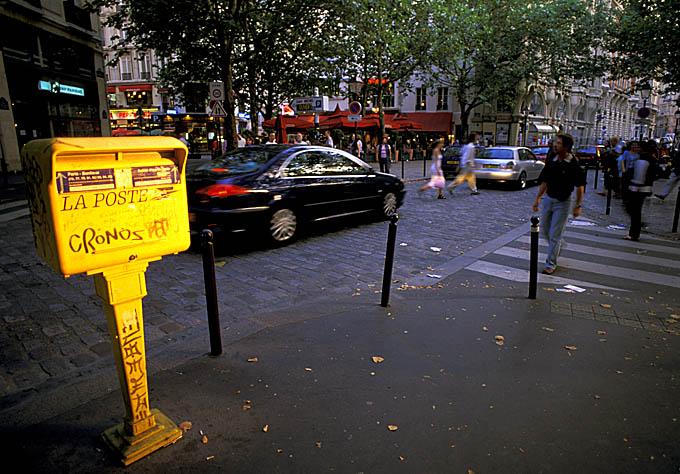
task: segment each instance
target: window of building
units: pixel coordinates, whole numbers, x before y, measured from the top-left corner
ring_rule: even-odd
[[[143,79],[151,79],[151,74],[150,61],[148,56],[144,56],[139,59],[139,64],[140,78]]]
[[[449,110],[448,99],[449,95],[449,91],[448,87],[439,87],[437,90],[437,110]]]
[[[128,57],[121,57],[119,60],[119,67],[122,80],[132,80],[131,59]]]
[[[416,89],[416,105],[415,110],[419,111],[422,110],[427,110],[427,102],[426,104],[427,92],[426,87],[420,87]]]
[[[390,83],[384,88],[382,100],[383,104],[383,108],[394,108],[395,104],[394,95],[394,89],[393,84]]]

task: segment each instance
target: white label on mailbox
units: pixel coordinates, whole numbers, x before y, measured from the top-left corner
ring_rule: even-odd
[[[145,186],[170,185],[177,184],[180,182],[180,173],[176,166],[172,165],[157,165],[159,166],[138,167],[132,168],[132,179],[134,187]]]
[[[116,169],[115,172],[116,183],[118,188],[126,188],[132,186],[132,174],[130,168],[123,168],[121,169]]]
[[[99,190],[115,189],[116,185],[114,174],[114,169],[83,170],[63,171],[57,172],[56,179],[58,194]]]

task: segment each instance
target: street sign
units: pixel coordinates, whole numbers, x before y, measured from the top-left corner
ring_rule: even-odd
[[[210,84],[209,95],[211,100],[216,100],[220,101],[224,100],[224,82],[211,82]]]
[[[642,119],[646,118],[650,115],[650,111],[648,108],[644,107],[643,107],[638,110],[638,117],[642,118]]]
[[[219,101],[215,101],[215,103],[211,110],[211,114],[209,114],[213,117],[226,117],[226,112],[223,106],[221,101],[217,100]]]
[[[305,115],[327,111],[329,110],[328,103],[328,96],[312,96],[310,97],[300,97],[292,100],[291,105],[297,115]]]
[[[360,114],[362,107],[360,103],[356,101],[354,101],[349,104],[349,111],[351,115],[356,115]]]
[[[357,122],[361,121],[361,115],[348,115],[347,120],[351,122]]]

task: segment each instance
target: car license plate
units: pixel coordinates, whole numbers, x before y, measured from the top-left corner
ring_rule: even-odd
[[[497,168],[498,166],[499,165],[491,164],[485,164],[484,163],[483,168]]]
[[[196,214],[192,212],[189,212],[189,222],[196,222]]]
[[[457,160],[447,160],[447,162],[446,163],[450,165],[455,165],[459,164],[459,161]]]

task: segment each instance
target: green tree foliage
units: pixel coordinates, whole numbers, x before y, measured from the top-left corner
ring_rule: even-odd
[[[642,83],[654,80],[664,83],[667,92],[680,92],[680,0],[623,0],[620,8],[614,11],[616,23],[610,34],[609,50],[616,53],[613,62],[613,73],[615,77],[637,78]]]
[[[384,135],[384,115],[382,97],[389,84],[399,82],[403,86],[407,85],[409,77],[427,60],[428,40],[428,20],[430,1],[396,0],[349,0],[342,3],[338,10],[340,28],[326,49],[325,56],[331,59],[329,75],[348,77],[352,81],[358,80],[362,83],[361,102],[366,105],[369,94],[374,93],[377,98],[377,104],[372,104],[378,107],[381,126],[380,136]]]
[[[472,110],[483,104],[508,103],[509,98],[517,95],[521,89],[533,82],[557,87],[574,80],[594,79],[605,70],[605,61],[597,53],[602,43],[603,32],[602,23],[607,21],[606,10],[592,7],[592,2],[581,0],[548,0],[539,4],[518,0],[437,0],[432,15],[433,32],[432,37],[431,68],[423,71],[432,83],[451,87],[460,106],[463,137],[467,135],[467,121]]]

